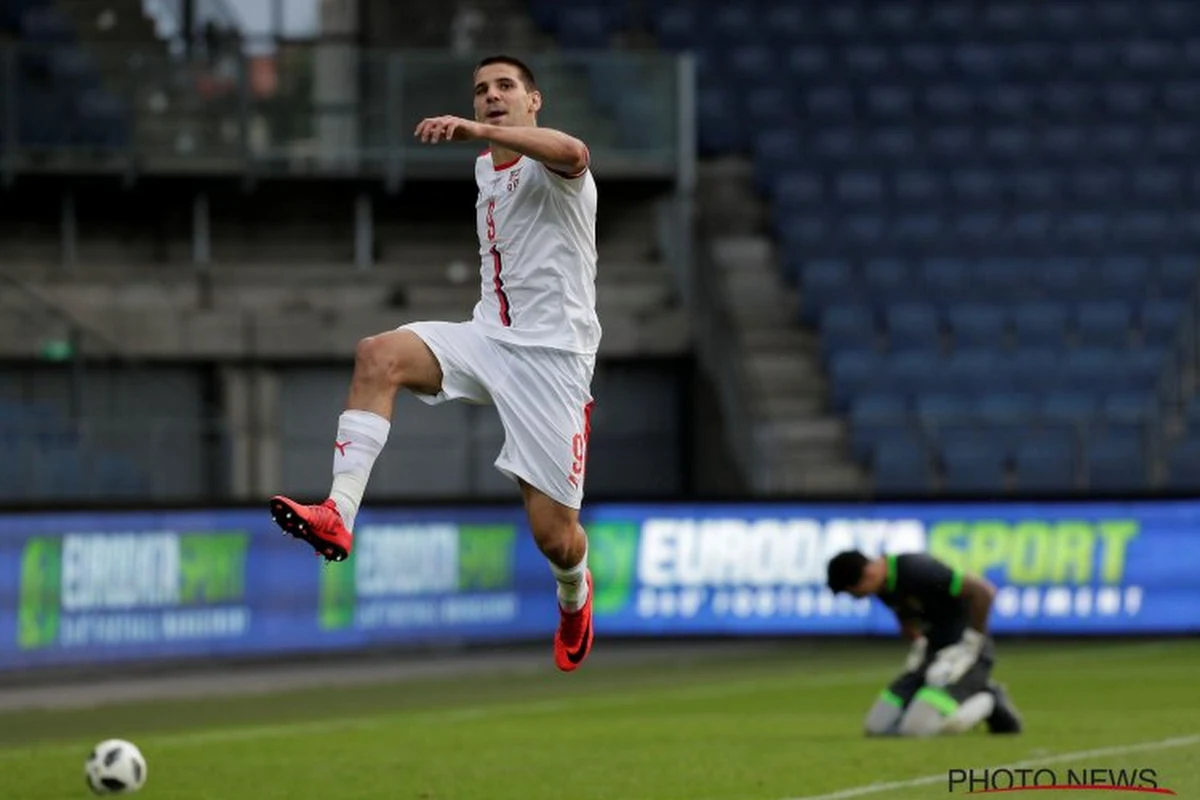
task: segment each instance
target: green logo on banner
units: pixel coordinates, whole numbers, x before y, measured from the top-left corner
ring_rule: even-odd
[[[21,649],[28,650],[50,646],[57,640],[60,620],[61,594],[61,541],[56,537],[35,537],[27,541],[23,555],[21,567],[21,583],[18,616],[18,644]]]
[[[593,602],[595,614],[611,614],[623,610],[631,601],[636,574],[639,537],[639,525],[632,522],[591,522],[587,528],[589,543],[588,564],[593,576],[595,591]]]
[[[512,589],[516,527],[511,524],[456,525],[439,523],[434,525],[381,525],[364,527],[358,534],[355,548],[345,562],[320,565],[319,626],[325,630],[341,630],[354,627],[361,602],[378,599],[430,597],[434,595],[500,592]],[[358,564],[359,556],[368,560]]]
[[[22,557],[17,639],[19,647],[26,650],[43,648],[59,644],[65,616],[110,612],[127,614],[137,609],[214,606],[240,603],[244,600],[246,559],[249,537],[245,532],[194,532],[183,534],[156,531],[143,533],[86,533],[28,539]]]
[[[516,531],[514,525],[463,525],[459,527],[459,587],[461,592],[494,591],[510,588],[512,582],[514,549]]]
[[[214,605],[242,601],[245,593],[245,571],[248,535],[240,532],[206,532],[182,534],[179,539],[180,578],[179,601],[181,605]]]

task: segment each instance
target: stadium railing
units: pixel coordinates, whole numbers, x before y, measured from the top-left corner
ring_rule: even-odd
[[[390,51],[365,49],[339,42],[282,44],[274,53],[254,55],[233,48],[189,56],[170,52],[168,47],[89,46],[86,52],[71,44],[0,44],[0,161],[5,179],[27,172],[186,174],[377,178],[398,186],[406,178],[461,177],[461,154],[452,147],[431,147],[415,142],[411,133],[422,117],[443,114],[471,115],[471,75],[476,59],[439,51]],[[676,179],[694,150],[692,115],[681,112],[687,57],[658,53],[570,53],[542,54],[530,61],[546,98],[541,124],[565,128],[589,141],[596,173],[611,178]]]

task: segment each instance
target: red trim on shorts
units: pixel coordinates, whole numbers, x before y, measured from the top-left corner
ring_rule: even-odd
[[[494,245],[490,251],[492,255],[494,268],[493,281],[495,290],[499,304],[499,313],[502,324],[506,327],[510,327],[512,323],[510,305],[509,300],[504,289],[502,277],[502,257]]]

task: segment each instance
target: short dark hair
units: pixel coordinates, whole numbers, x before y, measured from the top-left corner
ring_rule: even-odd
[[[856,585],[862,580],[868,559],[863,553],[857,550],[849,550],[840,553],[830,560],[827,567],[827,580],[828,588],[835,594],[845,591]]]
[[[484,58],[478,63],[475,69],[476,75],[482,67],[494,64],[506,64],[515,67],[519,72],[522,81],[527,91],[535,91],[537,87],[533,72],[524,62],[517,58],[509,55],[500,54]]]

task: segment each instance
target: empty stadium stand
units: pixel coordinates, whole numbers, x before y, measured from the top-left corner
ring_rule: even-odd
[[[837,438],[880,492],[1140,491],[1165,487],[1196,489],[1198,437],[1188,385],[1195,370],[1194,300],[1200,264],[1200,175],[1191,156],[1200,140],[1200,6],[1181,0],[1057,0],[837,2],[737,1],[706,7],[684,2],[533,4],[564,42],[603,47],[619,29],[639,28],[665,49],[695,52],[700,154],[710,160],[734,159],[721,180],[740,174],[745,195],[721,208],[735,217],[752,196],[764,201],[756,229],[726,235],[752,272],[758,268],[753,241],[764,236],[773,244],[775,276],[763,276],[758,298],[795,291],[794,324],[817,337],[807,354],[827,381],[824,414],[841,432]]]
[[[397,158],[403,179],[391,180],[379,154],[426,114],[469,111],[469,60],[405,55],[402,72],[364,56],[361,102],[320,118],[314,81],[328,54],[294,43],[276,56],[277,90],[258,97],[253,86],[220,87],[204,44],[190,57],[159,35],[174,4],[123,0],[24,0],[4,6],[0,39],[17,90],[0,96],[17,101],[0,112],[0,164],[6,180],[0,199],[0,437],[15,457],[0,477],[0,498],[7,502],[253,496],[281,483],[318,492],[328,478],[328,436],[314,430],[344,388],[347,361],[360,337],[417,319],[466,319],[479,295],[478,255],[471,221],[473,145],[439,150],[432,158]],[[546,117],[593,127],[593,153],[608,175],[647,175],[640,183],[607,185],[599,235],[599,303],[606,328],[601,359],[677,358],[690,348],[690,326],[663,256],[663,190],[674,162],[653,147],[674,135],[674,120],[639,123],[638,106],[610,96],[602,109],[588,102],[589,81],[607,65],[562,66],[553,57],[539,76],[551,103]],[[425,495],[483,491],[508,497],[512,487],[476,465],[489,463],[503,438],[496,425],[463,412],[397,423],[397,459],[423,457],[448,468],[423,471],[417,462],[392,472],[392,492]],[[638,418],[617,412],[622,404],[640,406],[639,391],[669,398],[675,390],[666,373],[644,377],[632,369],[607,381],[612,395],[594,422],[612,432],[596,447],[595,484],[668,493],[680,480],[678,447],[664,447],[640,459],[641,471],[627,467],[621,444],[684,436],[672,401]],[[648,96],[671,95],[674,73],[658,64],[643,69]],[[445,8],[412,29],[431,47]],[[503,14],[512,2],[487,0],[489,14]],[[352,135],[325,137],[322,122]],[[196,5],[219,12],[221,3],[207,0]]]

